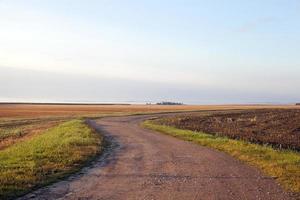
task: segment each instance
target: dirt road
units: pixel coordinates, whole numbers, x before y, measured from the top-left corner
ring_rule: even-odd
[[[78,175],[74,175],[68,179],[37,191],[26,196],[20,199],[108,199],[112,200],[127,199],[217,199],[289,199],[288,195],[277,185],[273,179],[263,175],[257,170],[242,163],[223,153],[203,147],[165,135],[164,135],[140,128],[139,123],[143,120],[152,116],[132,116],[130,117],[122,117],[106,118],[92,122],[93,126],[106,135],[113,142],[110,150],[106,151],[103,156],[90,167],[85,169]]]

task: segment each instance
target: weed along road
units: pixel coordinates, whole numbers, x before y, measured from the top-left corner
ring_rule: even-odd
[[[130,199],[221,199],[289,199],[289,197],[273,179],[264,175],[258,170],[240,162],[226,154],[169,136],[158,133],[145,129],[140,126],[141,122],[154,116],[142,116],[118,117],[105,118],[91,122],[92,126],[107,137],[112,143],[109,149],[96,161],[91,166],[84,169],[78,174],[47,187],[38,190],[19,199],[21,199]]]

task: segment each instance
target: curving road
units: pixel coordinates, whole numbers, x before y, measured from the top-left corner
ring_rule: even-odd
[[[266,177],[257,170],[242,163],[223,153],[171,137],[141,128],[138,123],[154,116],[147,116],[113,117],[90,122],[92,126],[104,134],[111,142],[110,148],[91,167],[83,169],[82,172],[56,184],[43,188],[25,196],[20,199],[95,199],[107,199],[111,200],[128,199],[160,199],[164,200],[173,199],[265,199],[289,199],[289,197],[272,178]]]

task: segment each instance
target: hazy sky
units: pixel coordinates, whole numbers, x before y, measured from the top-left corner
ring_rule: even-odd
[[[12,100],[59,101],[159,101],[163,100],[182,101],[189,103],[245,103],[268,102],[282,103],[300,101],[300,0],[199,0],[195,1],[183,0],[101,0],[77,0],[0,0],[0,101]]]

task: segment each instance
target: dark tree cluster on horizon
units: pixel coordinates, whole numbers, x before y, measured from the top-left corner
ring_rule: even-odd
[[[183,105],[183,103],[175,102],[161,102],[157,103],[157,105]]]

